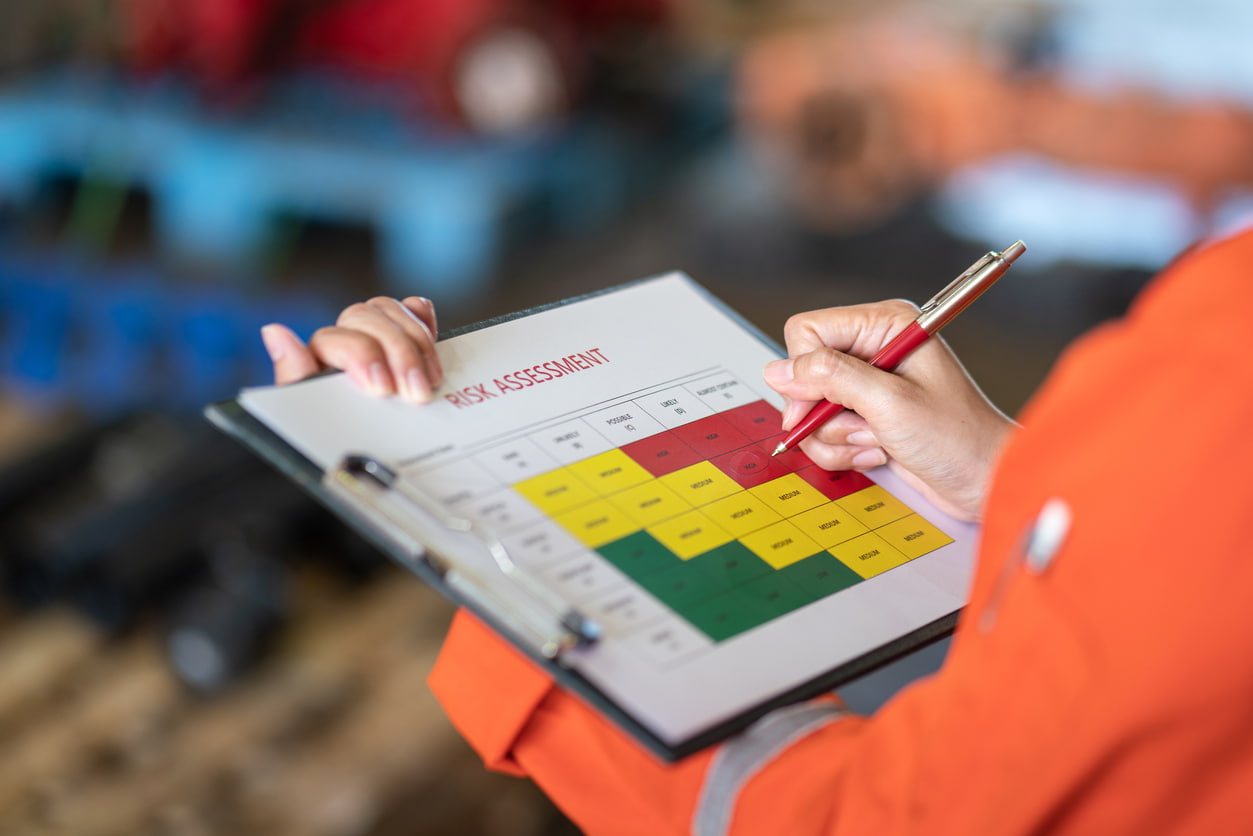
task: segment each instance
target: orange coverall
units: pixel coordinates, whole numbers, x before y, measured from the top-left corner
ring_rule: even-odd
[[[459,614],[430,682],[451,718],[492,768],[528,775],[588,834],[732,833],[737,834],[1209,834],[1253,831],[1253,351],[1240,343],[1253,312],[1253,233],[1191,250],[1148,287],[1124,319],[1102,326],[1070,349],[1022,416],[1022,425],[1004,451],[990,490],[972,593],[942,671],[905,689],[870,718],[840,712],[728,779],[717,762],[737,740],[669,765],[658,761],[464,613]]]

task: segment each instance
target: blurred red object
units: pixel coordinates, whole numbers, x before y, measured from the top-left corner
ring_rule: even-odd
[[[669,20],[668,0],[326,0],[130,0],[125,5],[126,50],[134,69],[146,73],[175,70],[188,73],[221,101],[241,100],[276,72],[297,69],[330,69],[362,80],[400,83],[423,109],[445,121],[485,132],[507,131],[531,125],[569,110],[584,88],[599,50],[609,48],[623,32],[661,29]]]

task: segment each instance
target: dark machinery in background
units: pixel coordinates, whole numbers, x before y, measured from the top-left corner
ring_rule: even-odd
[[[108,634],[121,635],[140,625],[156,623],[165,640],[165,651],[179,678],[198,691],[212,694],[231,683],[260,657],[289,614],[291,576],[298,562],[323,561],[348,582],[370,576],[385,558],[326,514],[293,484],[198,418],[143,414],[80,429],[0,471],[0,587],[19,606],[32,609],[54,604],[71,606]]]

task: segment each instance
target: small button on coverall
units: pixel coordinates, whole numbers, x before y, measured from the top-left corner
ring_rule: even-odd
[[[458,614],[430,683],[452,720],[492,768],[529,776],[588,834],[949,834],[1253,834],[1253,350],[1241,341],[1253,333],[1253,234],[1243,234],[1190,250],[1149,285],[1124,318],[1096,329],[1069,349],[1021,416],[1021,425],[1001,455],[989,492],[971,597],[941,671],[904,689],[873,716],[854,716],[822,701],[782,710],[731,741],[670,765],[658,761],[466,614]]]

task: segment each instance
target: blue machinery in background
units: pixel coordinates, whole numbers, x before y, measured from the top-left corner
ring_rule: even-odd
[[[333,320],[335,309],[316,294],[297,292],[274,293],[233,286],[180,286],[163,281],[154,270],[138,267],[107,268],[63,255],[25,255],[9,253],[0,258],[0,387],[35,405],[47,407],[76,406],[102,418],[137,410],[195,411],[208,402],[230,396],[241,386],[271,382],[270,364],[258,335],[261,325],[281,320],[307,338],[316,328]]]
[[[633,136],[630,121],[593,113],[544,130],[502,138],[476,138],[427,129],[363,90],[315,81],[291,82],[263,110],[216,117],[174,82],[139,88],[103,77],[50,77],[0,96],[0,202],[29,203],[49,174],[92,175],[145,190],[151,197],[156,237],[167,256],[235,268],[253,265],[264,251],[276,217],[286,215],[363,225],[375,230],[386,289],[454,299],[476,293],[498,262],[511,214],[527,208],[544,217],[547,235],[583,233],[611,219],[635,190],[654,182],[674,161],[717,134],[725,118],[720,74],[702,72],[679,84],[660,126],[650,125],[645,136]]]
[[[20,241],[0,247],[0,387],[43,404],[73,402],[106,415],[135,408],[193,408],[269,378],[269,365],[256,332],[262,324],[277,319],[305,335],[331,319],[342,301],[238,279],[262,276],[281,220],[292,217],[367,227],[375,232],[383,293],[428,295],[454,306],[482,294],[516,228],[551,239],[594,231],[702,146],[722,135],[727,124],[724,72],[675,73],[674,90],[646,123],[597,112],[542,131],[505,138],[454,137],[418,124],[386,95],[317,78],[290,80],[252,112],[225,114],[205,108],[175,80],[138,87],[107,76],[62,74],[40,78],[0,93],[0,203],[17,211],[35,204],[48,181],[56,177],[145,192],[150,198],[153,237],[159,250],[142,268],[101,262],[60,246],[32,251]],[[172,280],[166,274],[184,263],[234,280],[210,285]]]

